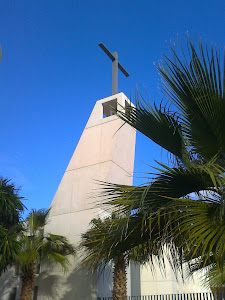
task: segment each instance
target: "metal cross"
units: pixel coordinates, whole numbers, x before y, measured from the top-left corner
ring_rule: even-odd
[[[106,47],[103,43],[99,43],[100,48],[105,52],[112,61],[112,95],[117,94],[118,92],[118,67],[122,72],[127,78],[129,75],[129,74],[124,68],[118,61],[118,53],[116,52],[111,53]]]

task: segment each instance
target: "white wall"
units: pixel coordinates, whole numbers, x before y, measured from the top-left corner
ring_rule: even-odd
[[[103,104],[115,99],[123,106],[125,106],[126,95],[120,93],[98,101],[97,101],[73,155],[52,202],[49,223],[44,231],[64,235],[73,243],[77,245],[79,243],[81,233],[86,231],[92,218],[99,216],[100,210],[96,205],[99,198],[94,197],[99,191],[100,187],[96,180],[115,183],[126,184],[132,184],[132,180],[134,161],[135,141],[136,131],[127,124],[120,128],[123,123],[117,116],[113,115],[103,119]],[[71,266],[67,275],[63,274],[61,270],[54,269],[42,268],[42,273],[37,281],[39,288],[38,295],[38,299],[70,299],[89,300],[97,298],[97,294],[101,294],[102,284],[97,284],[97,274],[87,274],[87,270],[76,270],[80,259],[71,260]]]

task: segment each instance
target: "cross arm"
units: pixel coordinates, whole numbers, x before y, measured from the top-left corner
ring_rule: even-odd
[[[103,51],[107,54],[109,58],[113,61],[115,60],[115,57],[113,55],[103,43],[102,42],[98,44]],[[129,77],[129,74],[122,65],[118,62],[118,67],[123,74],[127,77]]]
[[[122,65],[118,62],[118,67],[123,74],[127,77],[129,77],[129,74]]]
[[[116,60],[115,59],[115,58],[105,45],[101,42],[101,43],[98,44],[103,51],[107,54],[112,61]]]

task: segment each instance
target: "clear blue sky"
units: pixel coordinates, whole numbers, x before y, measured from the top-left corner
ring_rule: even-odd
[[[134,94],[136,83],[141,88],[145,86],[152,100],[160,101],[161,96],[158,90],[159,78],[153,62],[158,62],[163,53],[167,54],[169,41],[176,41],[177,33],[184,41],[187,30],[196,42],[199,36],[223,49],[225,34],[225,0],[193,0],[185,1],[141,0],[137,1],[109,0],[73,0],[15,1],[2,0],[0,4],[0,41],[3,51],[3,57],[0,67],[0,100],[1,104],[0,125],[0,174],[11,179],[22,188],[21,194],[26,197],[27,208],[41,208],[49,206],[96,100],[111,95],[111,63],[98,46],[98,42],[104,42],[111,51],[118,51],[120,61],[132,76],[126,78],[120,73],[119,80],[119,91],[123,91],[127,96]],[[137,140],[135,172],[149,172],[147,164],[152,164],[154,158],[160,159],[161,149],[139,134]],[[141,183],[137,173],[134,183]]]

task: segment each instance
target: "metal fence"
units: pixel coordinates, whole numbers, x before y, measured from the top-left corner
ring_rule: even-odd
[[[225,299],[225,298],[221,297],[215,299],[212,293],[190,293],[186,294],[175,294],[159,295],[155,295],[137,296],[129,296],[128,295],[127,300],[218,300]],[[105,297],[101,298],[97,298],[97,300],[113,300],[113,298],[111,297]]]

